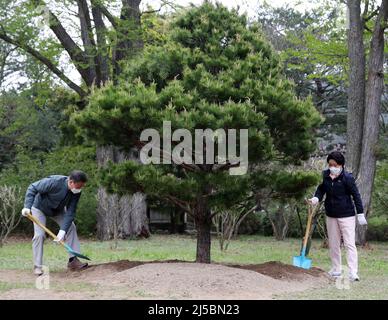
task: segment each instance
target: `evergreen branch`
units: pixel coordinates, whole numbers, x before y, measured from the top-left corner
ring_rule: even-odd
[[[189,215],[194,217],[190,208],[184,201],[180,200],[174,196],[170,195],[167,195],[166,198],[167,199],[171,202],[176,205],[183,210],[189,214]]]

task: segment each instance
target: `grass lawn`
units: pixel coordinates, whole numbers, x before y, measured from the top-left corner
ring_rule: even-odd
[[[148,239],[142,240],[125,240],[119,241],[117,249],[111,249],[112,241],[103,242],[88,240],[82,240],[81,251],[92,259],[93,264],[116,261],[125,259],[146,261],[151,260],[165,260],[174,259],[190,261],[195,260],[196,241],[194,237],[186,235],[154,235]],[[333,286],[325,289],[313,290],[291,295],[279,296],[280,299],[388,299],[388,243],[378,242],[373,242],[370,249],[359,249],[359,268],[360,282],[352,284],[349,290],[340,290]],[[299,255],[300,239],[287,239],[283,241],[276,241],[272,237],[252,236],[241,236],[230,244],[229,249],[225,252],[220,251],[217,239],[213,238],[212,249],[212,262],[247,264],[252,263],[256,264],[271,261],[279,261],[284,263],[291,264],[293,255]],[[11,240],[0,249],[0,269],[25,270],[31,270],[32,264],[32,256],[31,241]],[[65,270],[67,259],[66,250],[47,240],[44,249],[45,264],[49,266],[51,271]],[[328,271],[330,264],[327,249],[322,249],[320,240],[314,240],[310,252],[310,257],[314,265]],[[5,283],[0,283],[0,290],[8,290],[13,285]]]

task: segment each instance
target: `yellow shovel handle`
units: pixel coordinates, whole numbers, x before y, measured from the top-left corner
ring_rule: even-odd
[[[303,240],[303,247],[306,248],[308,240],[310,230],[311,226],[311,225],[313,214],[312,210],[311,205],[312,204],[308,203],[308,217],[306,230],[304,239]]]
[[[57,236],[52,232],[44,225],[35,217],[31,214],[27,214],[27,218],[38,225],[47,233],[55,240],[57,239]],[[64,245],[64,242],[62,241],[59,242],[63,245]]]

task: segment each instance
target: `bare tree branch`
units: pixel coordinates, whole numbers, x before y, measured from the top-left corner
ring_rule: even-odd
[[[104,16],[106,17],[115,29],[118,27],[117,18],[112,15],[106,7],[102,4],[100,0],[91,0],[92,5],[99,8]]]
[[[72,89],[77,92],[81,97],[86,96],[87,93],[79,86],[67,77],[60,69],[55,66],[53,62],[36,50],[28,45],[10,37],[5,33],[4,29],[0,24],[0,39],[1,39],[25,51],[30,54],[35,58],[45,65]]]

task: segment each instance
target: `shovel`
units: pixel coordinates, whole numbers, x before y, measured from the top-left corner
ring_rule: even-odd
[[[300,256],[294,256],[293,259],[293,264],[294,266],[306,269],[310,269],[312,264],[312,260],[306,257],[306,251],[309,234],[313,215],[313,211],[310,203],[308,203],[308,220],[302,247],[301,254]]]
[[[38,225],[47,233],[54,239],[57,239],[56,235],[53,233],[46,227],[37,219],[31,214],[27,214],[27,216],[26,217]],[[74,251],[72,248],[63,241],[59,241],[59,243],[63,245],[69,253],[73,255],[83,259],[89,260],[91,259],[86,256]]]

